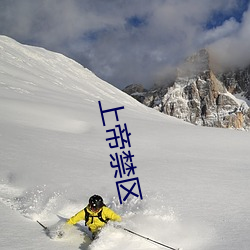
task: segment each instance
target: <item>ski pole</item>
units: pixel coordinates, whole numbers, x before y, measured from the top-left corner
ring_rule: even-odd
[[[121,228],[124,230],[130,233],[145,239],[149,241],[153,242],[157,244],[172,250],[181,250],[178,248],[174,248],[166,245],[157,241],[156,241],[144,236],[130,230],[125,228]]]
[[[37,223],[43,227],[45,231],[49,229],[48,228],[42,224],[42,223],[37,220]]]

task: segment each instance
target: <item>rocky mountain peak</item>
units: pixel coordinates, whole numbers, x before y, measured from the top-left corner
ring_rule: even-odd
[[[250,126],[250,111],[249,107],[245,101],[237,98],[232,94],[236,93],[249,93],[244,88],[249,86],[249,81],[250,77],[249,71],[244,70],[237,73],[231,72],[215,74],[212,68],[210,57],[208,50],[203,49],[189,57],[178,67],[176,79],[171,86],[167,86],[155,87],[149,90],[138,91],[138,86],[136,91],[128,93],[144,104],[168,115],[174,116],[197,125],[216,127],[243,129],[248,129]]]
[[[178,67],[177,72],[177,77],[193,77],[197,75],[201,75],[206,73],[206,72],[210,70],[210,65],[209,54],[207,50],[206,49],[202,49],[193,55],[189,57]]]

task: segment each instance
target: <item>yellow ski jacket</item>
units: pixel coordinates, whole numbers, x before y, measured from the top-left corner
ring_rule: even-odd
[[[108,221],[109,220],[121,222],[121,217],[109,208],[105,206],[104,206],[97,212],[95,212],[91,211],[87,206],[86,208],[89,215],[88,221],[85,222],[88,227],[92,233],[95,233],[96,232],[106,224],[104,221]],[[67,225],[68,224],[74,225],[75,224],[81,220],[85,220],[85,210],[83,209],[73,216],[67,221]],[[105,220],[103,221],[101,221],[98,217],[98,213],[99,215],[100,211],[102,211],[101,214],[102,219]]]

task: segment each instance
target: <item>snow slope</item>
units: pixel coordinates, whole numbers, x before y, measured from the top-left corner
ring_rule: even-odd
[[[100,238],[91,244],[88,238],[84,234],[85,229],[83,223],[68,230],[63,239],[49,239],[35,220],[39,220],[52,228],[61,222],[58,215],[67,218],[79,211],[87,204],[89,196],[96,193],[102,195],[107,205],[123,217],[122,226],[172,247],[180,247],[186,250],[221,250],[250,249],[250,200],[250,183],[249,150],[250,136],[248,132],[200,127],[193,126],[171,117],[166,116],[144,106],[114,87],[98,78],[91,72],[75,62],[61,55],[39,48],[22,45],[7,37],[0,36],[0,200],[1,222],[0,249],[70,249],[111,250],[164,249],[162,247],[109,225],[100,233]],[[131,198],[120,206],[115,185],[114,170],[109,166],[111,150],[106,141],[106,127],[103,127],[98,104],[99,99],[104,109],[125,106],[124,110],[119,111],[119,122],[126,123],[131,134],[131,151],[135,155],[136,175],[140,180],[143,199]],[[117,124],[114,114],[105,114],[109,128]]]

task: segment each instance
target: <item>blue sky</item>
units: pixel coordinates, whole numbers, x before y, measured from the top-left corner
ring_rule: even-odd
[[[242,22],[243,14],[247,11],[249,3],[249,0],[242,0],[238,1],[236,8],[232,8],[232,10],[231,11],[227,13],[226,11],[224,14],[223,9],[214,11],[211,15],[211,18],[207,20],[206,28],[209,29],[216,28],[217,26],[221,26],[226,21],[224,20],[228,20],[233,17],[238,23],[240,23]]]
[[[76,60],[103,79],[120,88],[132,83],[141,83],[148,87],[157,82],[164,82],[172,71],[183,59],[202,48],[209,48],[216,57],[216,60],[224,64],[245,64],[250,63],[249,55],[250,47],[250,19],[249,0],[153,0],[66,0],[46,0],[42,1],[24,0],[0,0],[0,34],[9,36],[20,42],[43,47],[53,51],[62,53]]]

